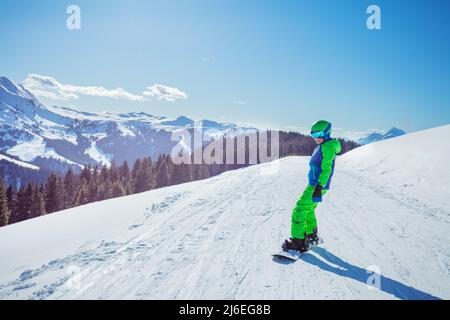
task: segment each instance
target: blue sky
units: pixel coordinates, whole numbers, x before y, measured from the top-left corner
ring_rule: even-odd
[[[86,111],[114,110],[123,112],[144,111],[154,115],[171,116],[184,115],[192,117],[248,123],[268,127],[308,126],[317,119],[330,119],[336,127],[360,130],[375,128],[386,129],[395,125],[408,131],[413,131],[450,123],[450,1],[425,1],[378,0],[368,1],[300,1],[176,0],[107,1],[1,0],[0,5],[0,74],[22,83],[31,74],[49,77],[64,85],[104,87],[109,90],[123,88],[126,92],[137,96],[157,84],[177,89],[188,96],[168,101],[154,95],[138,101],[122,98],[101,97],[76,93],[77,99],[57,100],[41,97],[43,103],[73,107]],[[366,9],[371,4],[379,5],[382,13],[382,30],[368,30],[366,26]],[[66,29],[66,7],[76,3],[81,9],[81,30]]]

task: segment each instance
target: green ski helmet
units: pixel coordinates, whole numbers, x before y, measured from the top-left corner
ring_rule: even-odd
[[[313,124],[312,128],[311,129],[311,137],[316,138],[330,138],[331,133],[332,129],[332,124],[329,122],[324,120],[320,120]]]

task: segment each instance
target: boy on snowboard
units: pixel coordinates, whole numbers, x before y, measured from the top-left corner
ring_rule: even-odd
[[[341,150],[341,146],[339,141],[330,137],[332,124],[324,119],[315,123],[311,129],[311,137],[318,143],[310,159],[309,183],[293,210],[291,222],[291,238],[285,240],[282,246],[283,251],[296,250],[302,253],[308,251],[311,245],[317,245],[319,240],[318,236],[317,221],[314,212],[319,202],[322,202],[322,196],[328,191],[333,174],[336,156]]]

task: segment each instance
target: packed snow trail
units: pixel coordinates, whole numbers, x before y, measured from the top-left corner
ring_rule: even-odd
[[[370,175],[376,166],[360,166],[352,160],[356,157],[366,163],[366,146],[339,157],[330,191],[317,210],[319,229],[326,242],[294,263],[273,260],[271,255],[279,250],[282,241],[289,235],[291,210],[307,183],[308,157],[288,157],[271,164],[264,164],[230,172],[209,179],[87,205],[5,227],[0,229],[0,299],[421,299],[450,298],[449,270],[450,266],[450,217],[448,190],[444,188],[439,202],[421,198],[421,188],[437,175],[441,181],[448,181],[449,171],[438,170],[414,181],[415,168],[411,167],[407,187],[400,189],[382,175]],[[378,166],[390,166],[390,156],[382,153],[395,143],[408,149],[408,135],[375,144]],[[402,170],[394,170],[385,174],[402,179]],[[379,272],[381,288],[369,287],[366,282],[375,284]],[[428,154],[431,162],[444,155]],[[431,135],[441,135],[441,131],[432,131]],[[402,157],[400,150],[394,157]]]

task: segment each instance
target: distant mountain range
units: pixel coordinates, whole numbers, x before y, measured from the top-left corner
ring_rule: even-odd
[[[171,137],[174,130],[185,129],[193,132],[195,121],[183,115],[177,118],[159,117],[142,112],[121,113],[117,112],[89,113],[58,106],[44,106],[29,90],[5,77],[0,77],[0,175],[7,184],[18,186],[26,182],[23,177],[33,177],[33,181],[44,181],[50,172],[64,172],[70,168],[78,172],[85,164],[109,166],[113,160],[118,164],[128,161],[130,165],[137,159],[149,156],[155,159],[161,154],[169,154],[177,141],[172,141]],[[223,135],[233,136],[259,131],[255,128],[244,127],[231,123],[221,123],[209,120],[201,120],[196,123],[201,124],[204,138],[216,138]],[[360,144],[366,144],[406,134],[402,129],[392,128],[386,132],[372,133],[366,137],[355,140]]]
[[[392,128],[385,132],[378,132],[372,133],[367,136],[363,138],[358,139],[357,142],[358,143],[363,145],[371,143],[378,141],[384,140],[400,136],[406,134],[406,132],[402,130],[395,127]]]
[[[127,160],[131,165],[136,159],[148,156],[154,158],[163,153],[169,154],[177,142],[171,140],[172,132],[178,129],[194,130],[194,120],[183,116],[176,118],[158,117],[142,112],[123,113],[113,112],[93,113],[83,112],[68,108],[55,106],[49,107],[43,105],[29,90],[5,77],[0,77],[0,172],[6,183],[17,184],[17,177],[10,174],[12,168],[31,171],[51,171],[62,172],[70,168],[78,170],[85,164],[98,165],[110,165],[112,161],[120,164]],[[257,129],[243,127],[230,123],[221,123],[209,120],[201,120],[203,135],[210,138],[225,135],[230,136],[257,131]]]

